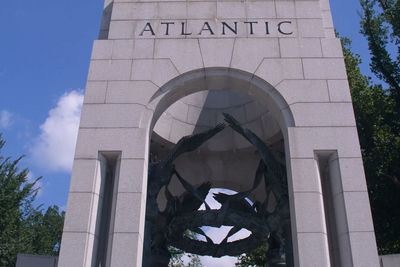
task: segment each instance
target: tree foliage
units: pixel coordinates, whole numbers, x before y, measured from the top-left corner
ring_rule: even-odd
[[[53,255],[58,254],[59,242],[60,244],[64,215],[62,211],[60,214],[57,206],[49,207],[44,214],[42,209],[33,208],[33,202],[37,194],[39,189],[36,185],[40,177],[30,182],[28,178],[28,169],[19,170],[18,165],[22,157],[12,161],[10,157],[4,157],[0,154],[0,267],[11,267],[15,266],[16,258],[18,253],[38,254]],[[0,152],[5,143],[0,132]]]
[[[235,266],[240,267],[248,267],[253,266],[266,267],[268,266],[267,261],[267,247],[268,246],[264,245],[258,248],[250,253],[241,255],[238,257],[238,261],[235,265]]]
[[[35,189],[35,185],[38,179],[30,183],[28,181],[28,169],[20,171],[17,166],[22,157],[15,160],[8,158],[4,158],[0,153],[0,266],[14,266],[17,254],[22,251],[29,251],[31,241],[25,223],[24,219],[30,216],[32,209],[32,203],[37,193],[37,189]],[[5,143],[2,139],[0,133],[0,152]]]
[[[366,36],[371,54],[371,71],[379,78],[389,85],[388,89],[389,93],[396,103],[398,109],[400,106],[400,61],[399,52],[396,57],[387,49],[390,44],[397,46],[397,51],[400,52],[400,2],[397,0],[362,0],[360,1],[362,8],[361,32]],[[397,116],[399,111],[397,110]]]
[[[358,67],[361,61],[358,56],[351,53],[349,40],[344,40],[344,53],[357,123],[364,163],[374,222],[379,252],[383,254],[400,252],[400,189],[400,58],[400,2],[396,0],[361,0],[362,11],[361,32],[366,36],[371,54],[371,71],[386,84],[382,85],[373,85],[369,79],[362,75]]]
[[[26,220],[28,228],[32,237],[32,253],[40,255],[59,255],[60,244],[65,215],[65,211],[60,211],[58,206],[54,205],[55,206],[48,207],[46,211],[42,210],[35,210],[31,216]]]

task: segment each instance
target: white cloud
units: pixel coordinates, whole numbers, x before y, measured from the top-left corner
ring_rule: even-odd
[[[11,125],[12,121],[11,122],[12,114],[6,110],[2,110],[0,113],[0,128],[6,129],[7,128]]]
[[[83,94],[78,91],[72,91],[63,95],[62,95],[58,101],[57,106],[49,111],[49,115],[45,121],[40,127],[41,133],[31,149],[31,153],[32,161],[41,167],[49,171],[70,171],[72,167],[74,152],[78,130],[81,110],[83,99]]]

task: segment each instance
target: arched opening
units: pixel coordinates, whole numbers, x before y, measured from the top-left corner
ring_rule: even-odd
[[[193,71],[182,75],[172,80],[162,87],[153,97],[149,107],[154,108],[154,115],[150,124],[151,139],[150,152],[150,162],[161,162],[167,159],[179,140],[183,137],[210,130],[220,123],[224,123],[224,113],[229,114],[236,119],[241,126],[248,129],[259,137],[279,164],[285,167],[287,127],[294,126],[293,118],[285,101],[275,89],[266,82],[248,73],[233,69],[217,68]],[[188,190],[182,179],[195,188],[199,187],[207,183],[214,188],[225,188],[239,192],[250,191],[248,197],[252,203],[268,203],[266,210],[273,212],[279,204],[277,196],[266,192],[267,184],[263,179],[255,186],[255,176],[262,158],[258,149],[231,127],[225,127],[224,129],[197,148],[176,158],[173,163],[180,176],[172,175],[167,184],[163,186],[157,194],[157,208],[162,212],[169,208],[168,198],[174,198],[182,200]]]

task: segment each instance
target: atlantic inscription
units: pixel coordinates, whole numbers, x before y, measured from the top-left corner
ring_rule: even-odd
[[[245,34],[249,35],[264,36],[277,35],[286,36],[290,36],[294,34],[294,26],[291,20],[273,21],[261,21],[254,20],[250,21],[229,21],[212,22],[206,21],[202,22],[196,21],[197,22],[177,21],[151,21],[143,22],[142,25],[137,25],[137,35],[140,37],[154,37],[169,36],[184,37],[229,36],[241,36]]]

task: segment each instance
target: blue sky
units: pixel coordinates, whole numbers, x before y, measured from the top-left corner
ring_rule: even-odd
[[[98,34],[103,4],[103,0],[13,0],[2,2],[0,9],[0,130],[7,143],[1,154],[15,158],[23,154],[27,156],[20,163],[20,168],[29,168],[33,177],[43,176],[40,193],[36,203],[42,203],[46,206],[55,204],[65,209],[70,177],[70,167],[73,155],[76,129],[83,89],[86,82],[92,45]],[[368,59],[369,55],[366,41],[359,33],[359,17],[356,11],[360,9],[358,0],[330,0],[335,26],[342,36],[346,36],[353,40],[353,50],[361,55],[364,61],[362,68],[363,73],[369,74]]]
[[[53,151],[43,151],[45,144],[43,132],[40,127],[49,117],[49,111],[57,107],[60,97],[74,90],[82,93],[85,86],[92,44],[97,37],[103,5],[103,0],[34,0],[3,1],[0,10],[0,48],[0,130],[7,143],[3,151],[3,155],[10,155],[14,158],[22,154],[26,155],[19,167],[29,169],[34,177],[43,176],[41,183],[42,189],[36,203],[55,204],[65,208],[70,176],[69,169],[65,167],[66,163],[57,163],[48,159],[65,158],[65,150],[72,151],[65,146],[74,147],[73,141],[61,138],[58,143],[64,145],[63,150],[58,153],[53,140]],[[33,151],[39,147],[47,157],[35,156]],[[64,114],[54,114],[53,123],[58,117],[61,124]],[[63,102],[80,100],[71,96]],[[64,111],[68,113],[68,102],[64,107]],[[59,107],[58,111],[62,113],[63,107]],[[70,103],[69,106],[73,107],[75,103]],[[69,118],[64,118],[65,123]]]

